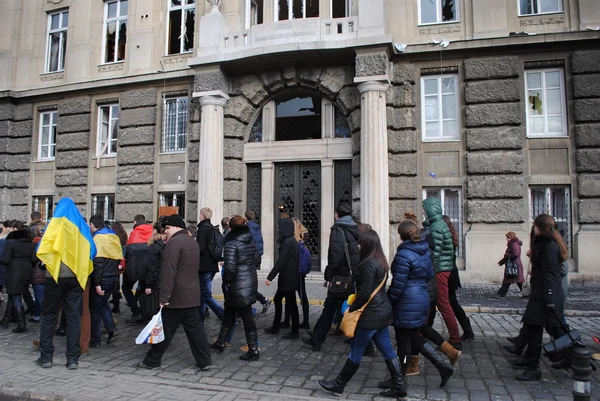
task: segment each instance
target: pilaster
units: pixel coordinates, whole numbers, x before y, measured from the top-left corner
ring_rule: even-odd
[[[321,257],[320,266],[322,271],[324,271],[328,261],[327,259],[329,242],[330,228],[334,224],[335,202],[334,196],[335,198],[334,164],[333,160],[329,159],[321,160],[321,186],[322,190],[321,197],[321,252],[320,250]]]
[[[275,252],[274,245],[275,241],[274,222],[274,162],[267,161],[261,163],[262,170],[261,183],[261,226],[264,244],[264,251],[261,263],[261,270],[270,270],[273,264]]]

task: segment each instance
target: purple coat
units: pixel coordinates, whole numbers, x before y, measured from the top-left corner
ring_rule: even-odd
[[[516,260],[518,267],[518,277],[508,277],[505,275],[503,280],[503,284],[509,284],[522,283],[525,281],[524,276],[523,265],[521,259],[521,251],[522,241],[515,237],[508,242],[506,251],[502,260],[499,261],[499,265],[504,266],[508,259]]]

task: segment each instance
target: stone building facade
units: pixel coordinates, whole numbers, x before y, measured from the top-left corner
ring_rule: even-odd
[[[276,0],[143,1],[15,0],[0,3],[0,65],[6,73],[0,76],[0,219],[24,219],[35,209],[49,217],[60,197],[70,196],[86,216],[98,213],[131,226],[134,214],[142,213],[154,221],[163,210],[177,210],[190,223],[196,223],[201,206],[212,207],[216,224],[221,217],[251,209],[257,212],[266,242],[262,269],[269,269],[276,257],[277,220],[285,213],[301,218],[310,231],[308,241],[317,271],[326,265],[328,237],[337,202],[350,202],[355,215],[378,230],[385,248],[391,255],[399,241],[396,228],[406,210],[422,214],[421,201],[428,196],[439,196],[460,234],[459,260],[463,281],[500,281],[503,272],[496,264],[505,250],[504,232],[515,231],[527,246],[532,219],[543,211],[554,215],[570,247],[571,280],[598,280],[600,227],[600,27],[600,11],[593,0],[557,0],[554,6],[535,0],[461,0],[442,8],[443,2],[363,0],[346,1]],[[18,24],[27,17],[32,23]]]

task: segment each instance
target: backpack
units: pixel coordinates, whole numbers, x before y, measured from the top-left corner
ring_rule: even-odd
[[[306,246],[304,245],[303,241],[299,241],[299,272],[302,274],[306,274],[310,273],[312,266],[311,256],[310,252]]]
[[[210,235],[207,248],[209,254],[213,262],[218,263],[222,258],[224,243],[224,238],[217,227],[213,227],[213,230]]]

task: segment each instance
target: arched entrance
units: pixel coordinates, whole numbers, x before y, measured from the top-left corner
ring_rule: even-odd
[[[352,155],[351,132],[347,119],[333,103],[319,94],[299,91],[278,96],[265,104],[251,128],[244,149],[247,176],[246,197],[247,208],[260,211],[259,216],[265,242],[262,270],[270,268],[276,257],[276,242],[279,218],[297,216],[309,230],[306,242],[313,259],[313,270],[322,270],[326,266],[329,231],[334,221],[334,207],[339,202],[352,203],[352,178],[351,163]]]

